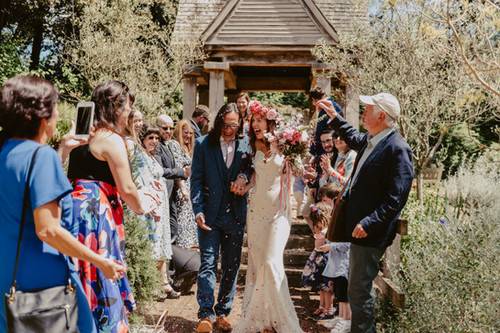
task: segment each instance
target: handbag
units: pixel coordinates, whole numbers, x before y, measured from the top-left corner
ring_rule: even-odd
[[[77,324],[78,314],[76,291],[69,278],[69,266],[68,269],[68,284],[40,290],[25,292],[16,290],[16,278],[22,238],[26,217],[26,210],[28,209],[29,185],[32,171],[39,151],[42,146],[39,146],[35,151],[30,162],[25,187],[23,201],[23,208],[21,216],[17,246],[15,263],[11,287],[9,293],[5,293],[5,303],[8,332],[12,333],[51,332],[79,332]]]
[[[334,203],[334,208],[327,231],[327,239],[332,242],[350,242],[350,237],[346,236],[345,225],[345,215],[346,201],[343,196],[350,182],[350,177],[346,182],[342,190],[338,195]]]

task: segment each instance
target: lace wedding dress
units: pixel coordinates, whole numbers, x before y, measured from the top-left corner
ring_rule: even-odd
[[[288,284],[284,269],[283,254],[290,232],[290,203],[286,204],[287,209],[282,209],[283,203],[280,204],[280,178],[283,161],[283,157],[277,154],[273,154],[267,160],[262,152],[258,151],[255,156],[256,183],[250,198],[247,220],[248,250],[248,267],[246,278],[242,317],[232,333],[254,333],[267,328],[272,328],[279,333],[289,333],[302,332],[289,292]]]

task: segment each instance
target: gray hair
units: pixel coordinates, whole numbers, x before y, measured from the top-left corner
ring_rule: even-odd
[[[171,124],[172,126],[174,125],[174,121],[173,120],[170,116],[163,114],[157,117],[156,123],[159,127],[162,124]]]
[[[377,116],[380,112],[382,112],[386,115],[385,120],[385,125],[390,128],[397,128],[397,123],[396,119],[395,119],[381,108],[379,106],[375,105],[373,105],[374,111]]]

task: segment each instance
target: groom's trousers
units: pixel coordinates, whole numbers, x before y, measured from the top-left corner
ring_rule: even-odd
[[[232,305],[236,290],[237,278],[240,264],[244,230],[244,225],[233,221],[224,221],[226,222],[212,227],[211,231],[202,230],[198,228],[199,243],[201,264],[198,275],[197,300],[200,307],[198,314],[199,319],[208,317],[213,320],[215,316],[229,315]],[[217,300],[217,303],[214,309],[214,293],[216,285],[216,280],[217,264],[219,256],[219,251],[221,256],[221,268],[222,272]]]

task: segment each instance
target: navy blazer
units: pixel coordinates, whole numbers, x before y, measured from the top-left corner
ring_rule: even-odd
[[[237,140],[235,148],[236,149],[232,165],[228,170],[224,161],[220,145],[210,145],[207,135],[198,138],[195,142],[191,178],[191,198],[194,214],[204,213],[206,225],[214,226],[219,213],[221,210],[222,200],[226,192],[229,196],[233,218],[244,226],[246,221],[247,207],[247,195],[241,196],[235,195],[229,191],[231,182],[235,180],[245,166],[248,165],[247,160],[252,158],[250,155],[239,151],[238,147],[242,144],[241,140]],[[244,170],[245,176],[249,176],[248,171]]]
[[[408,198],[414,176],[414,171],[412,161],[412,152],[409,146],[397,131],[393,131],[379,142],[361,167],[356,181],[346,195],[344,226],[345,236],[354,244],[371,247],[384,248],[390,245],[395,237],[397,226],[397,221]],[[350,147],[358,152],[352,176],[356,172],[358,160],[362,156],[368,141],[368,135],[355,129],[342,117],[337,116],[331,123],[333,127]],[[351,237],[352,231],[359,222],[369,236],[360,239]]]

